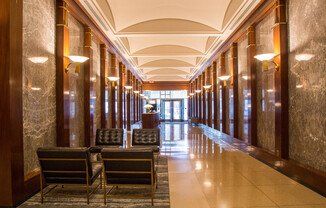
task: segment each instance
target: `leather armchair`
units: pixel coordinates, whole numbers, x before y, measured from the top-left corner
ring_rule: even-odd
[[[123,134],[123,129],[97,129],[96,134],[96,139],[95,144],[96,146],[90,148],[90,152],[93,153],[100,153],[102,148],[110,146],[111,147],[119,147],[123,146],[123,138],[124,132]]]
[[[132,148],[149,148],[153,149],[155,153],[159,153],[160,149],[161,142],[160,139],[160,130],[158,129],[133,129],[132,138]]]
[[[153,203],[155,185],[157,180],[155,167],[154,162],[154,154],[153,150],[149,149],[120,149],[104,148],[101,152],[103,164],[103,168],[105,184],[112,186],[114,188],[121,185],[126,186],[151,186],[151,197],[141,196],[136,198],[151,198]],[[127,196],[106,195],[106,185],[104,185],[104,202],[106,205],[106,197],[112,197],[120,198]]]
[[[101,175],[102,169],[101,164],[93,165],[90,160],[90,153],[88,148],[80,148],[58,147],[53,148],[39,148],[37,151],[38,158],[40,163],[41,171],[40,183],[41,185],[41,201],[43,204],[43,179],[46,185],[86,185],[87,191],[86,195],[87,197],[87,203],[89,203],[89,186],[93,184],[97,177]]]

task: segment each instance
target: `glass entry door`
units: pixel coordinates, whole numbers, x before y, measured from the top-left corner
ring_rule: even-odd
[[[162,98],[162,105],[161,103],[162,108],[165,108],[160,111],[164,113],[165,114],[161,115],[162,120],[169,121],[179,121],[184,120],[183,111],[183,100],[163,100]]]

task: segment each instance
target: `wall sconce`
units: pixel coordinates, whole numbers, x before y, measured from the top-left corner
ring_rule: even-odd
[[[88,57],[80,56],[68,56],[69,59],[74,63],[76,63],[75,73],[80,73],[80,64],[88,60],[89,59]],[[73,63],[69,63],[66,67],[65,69],[65,73],[68,73],[69,69],[69,66]]]
[[[224,81],[224,86],[226,86],[226,81],[232,76],[219,76],[218,78],[222,81]]]
[[[144,94],[140,94],[141,97],[144,97]]]
[[[254,58],[263,62],[263,71],[268,71],[268,61],[274,58],[275,54],[271,53],[265,53],[267,54],[262,54],[254,56]],[[271,62],[273,62],[275,66],[275,70],[278,71],[279,69],[279,65],[273,61]]]
[[[191,93],[188,95],[192,96],[196,94],[195,93]]]
[[[202,87],[205,89],[206,89],[207,93],[208,91],[211,87],[211,85],[206,85]]]
[[[196,93],[200,93],[202,91],[200,90],[195,90]]]
[[[138,91],[134,91],[135,94],[138,94],[140,92]]]
[[[118,81],[119,79],[119,77],[106,77],[111,81]]]

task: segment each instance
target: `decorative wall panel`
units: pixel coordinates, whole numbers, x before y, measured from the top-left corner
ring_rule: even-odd
[[[100,44],[93,38],[92,42],[93,58],[92,68],[93,72],[93,76],[91,79],[92,82],[94,82],[94,94],[91,98],[93,104],[93,108],[95,111],[94,126],[93,131],[94,129],[94,134],[92,135],[96,135],[96,129],[101,128],[101,106],[100,102],[101,98],[100,88],[101,84],[100,79]]]
[[[249,112],[250,98],[249,100],[250,91],[248,87],[249,83],[250,72],[247,66],[247,49],[248,39],[246,35],[238,44],[238,74],[239,74],[238,78],[239,106],[238,104],[239,120],[239,124],[238,126],[239,130],[238,134],[240,139],[246,142],[248,142],[248,132],[249,128],[248,124],[249,120]]]
[[[275,105],[274,82],[274,64],[269,61],[268,70],[263,72],[262,66],[262,62],[257,61],[257,142],[258,146],[266,149],[273,152],[275,151]],[[257,54],[269,53],[273,53],[273,33],[272,28],[274,24],[274,14],[272,11],[268,16],[261,21],[256,27],[256,50]]]
[[[51,147],[56,146],[56,83],[55,50],[55,1],[51,0],[43,0],[36,3],[34,0],[24,0],[23,5],[23,126],[24,158],[24,174],[26,175],[34,171],[39,169],[39,164],[36,153],[37,148],[42,147]]]
[[[289,47],[290,51],[289,60],[289,154],[290,158],[325,172],[326,170],[326,49],[326,40],[325,36],[326,32],[326,23],[324,19],[325,14],[326,5],[324,0],[314,0],[310,1],[300,0],[290,0],[288,5],[289,29]]]
[[[69,69],[69,77],[70,99],[70,147],[76,147],[85,146],[84,133],[84,75],[83,64],[80,65],[80,73],[75,73],[76,64],[72,64]],[[68,20],[68,25],[70,33],[69,34],[69,55],[76,55],[83,56],[84,40],[84,27],[73,17],[69,13]]]

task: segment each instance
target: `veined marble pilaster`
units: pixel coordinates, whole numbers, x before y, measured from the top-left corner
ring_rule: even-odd
[[[231,78],[227,81],[226,90],[226,129],[226,133],[232,136],[233,136],[233,95],[233,89],[231,85]],[[225,75],[231,75],[231,71],[230,67],[232,58],[231,57],[231,52],[229,49],[225,54]]]
[[[239,139],[244,140],[242,141],[248,142],[248,132],[249,128],[248,123],[249,107],[250,101],[249,96],[250,92],[248,86],[249,82],[250,72],[248,68],[247,59],[247,46],[248,40],[247,36],[241,40],[238,44],[238,68],[239,74],[238,78],[239,100],[238,111],[239,109]]]
[[[56,84],[55,49],[55,1],[51,0],[43,0],[36,3],[34,0],[24,0],[23,3],[23,113],[24,169],[24,174],[26,175],[39,168],[39,164],[36,152],[37,148],[42,147],[51,147],[56,146]]]
[[[257,61],[257,142],[258,146],[266,149],[273,152],[275,151],[275,104],[274,81],[274,64],[269,61],[268,70],[263,72],[262,67],[262,62]],[[273,33],[272,28],[274,24],[274,13],[272,12],[266,17],[258,24],[255,29],[256,37],[256,50],[257,54],[269,53],[273,53]]]
[[[320,170],[326,172],[326,49],[326,23],[323,17],[326,9],[326,5],[324,0],[313,0],[309,1],[301,0],[289,0],[288,4],[289,49],[290,53],[289,58],[289,157],[299,162]]]
[[[84,133],[84,75],[83,64],[80,65],[80,73],[75,73],[75,69],[76,65],[72,64],[69,68],[69,72],[70,104],[70,147],[76,147],[85,146]],[[83,56],[84,38],[84,28],[74,17],[69,14],[68,16],[69,38],[69,55],[76,55]]]
[[[90,98],[93,99],[94,99],[93,106],[94,111],[95,109],[95,118],[93,119],[94,125],[93,123],[94,126],[93,131],[94,129],[94,134],[92,135],[96,135],[96,129],[101,128],[101,103],[100,105],[101,98],[100,87],[101,83],[100,78],[100,44],[93,38],[92,42],[93,56],[93,61],[92,65],[93,73],[94,77],[91,78],[94,83],[94,91],[92,92],[96,93]]]

